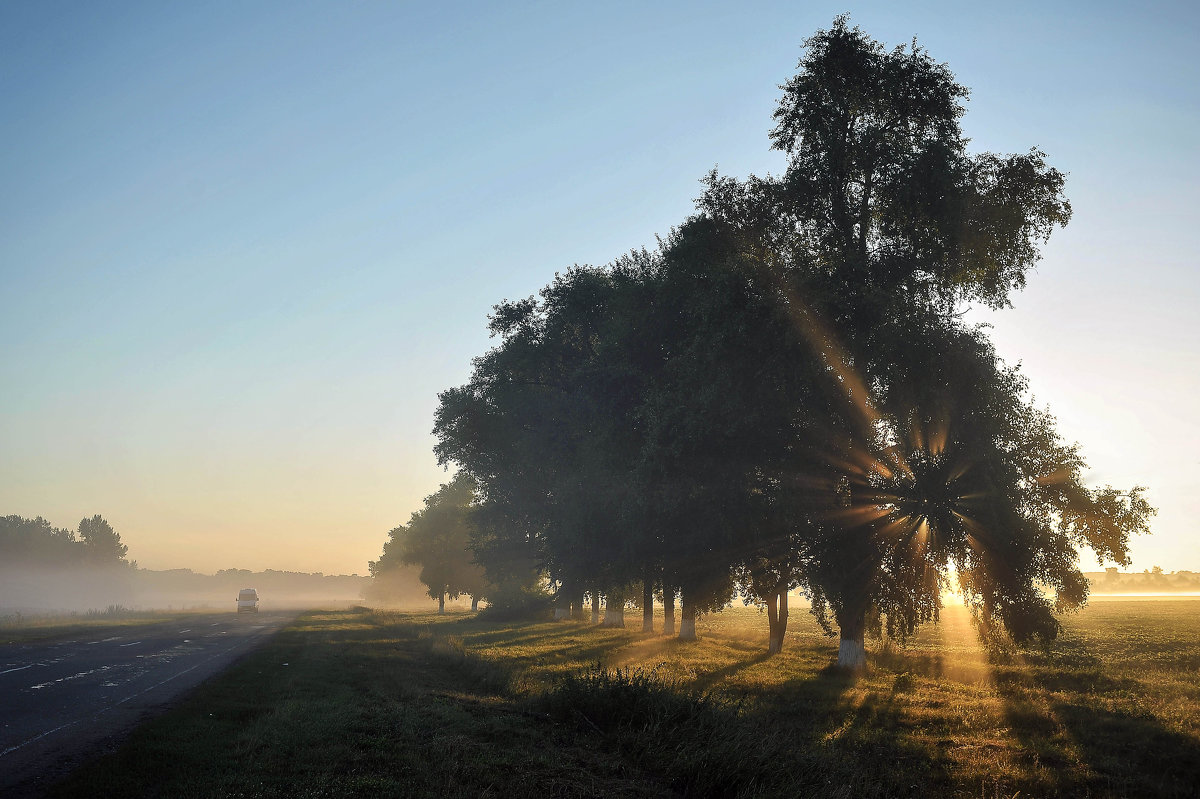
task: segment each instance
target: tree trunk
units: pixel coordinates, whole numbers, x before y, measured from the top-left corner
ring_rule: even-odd
[[[614,591],[610,591],[607,596],[607,600],[605,604],[604,621],[602,626],[614,628],[625,628],[624,615],[625,595]]]
[[[787,592],[786,589],[767,598],[767,610],[769,625],[769,637],[768,654],[776,654],[782,651],[789,613]]]
[[[445,615],[445,592],[443,591],[439,596],[439,602],[438,615]]]
[[[782,649],[787,627],[789,615],[788,592],[786,588],[780,593],[779,604],[779,647],[777,651],[781,651]]]
[[[768,621],[769,632],[768,643],[768,654],[774,654],[781,650],[778,637],[778,594],[769,594],[766,598],[766,610]]]
[[[676,631],[675,604],[675,594],[674,587],[667,585],[664,581],[664,635],[673,636]]]
[[[472,596],[471,607],[471,612],[477,612],[479,607],[479,598],[475,596]]]
[[[565,586],[561,586],[555,598],[554,619],[556,621],[568,619],[570,616],[570,600]]]
[[[652,578],[648,577],[643,582],[643,622],[642,633],[654,633],[653,622],[654,583]]]
[[[696,611],[694,602],[689,601],[686,589],[682,594],[681,611],[681,621],[678,636],[679,640],[693,641],[697,639],[695,626],[696,622]]]
[[[582,591],[578,591],[572,595],[570,608],[571,612],[571,618],[575,620],[583,620],[585,617],[583,607],[583,599],[584,595]]]
[[[593,587],[591,594],[591,622],[594,624],[600,624],[600,593],[598,588]]]
[[[838,666],[852,671],[862,671],[866,665],[864,633],[865,633],[865,610],[861,611],[839,614],[838,620],[840,631],[840,640],[838,660]]]

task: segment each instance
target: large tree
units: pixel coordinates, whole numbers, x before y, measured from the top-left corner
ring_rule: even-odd
[[[1083,462],[1054,432],[1052,418],[1029,407],[1022,378],[999,362],[982,332],[959,321],[965,301],[1003,308],[1039,257],[1039,246],[1072,212],[1062,193],[1065,178],[1035,149],[1021,155],[968,154],[959,122],[968,91],[916,44],[888,50],[842,19],[810,38],[797,75],[784,86],[771,141],[789,157],[783,177],[736,181],[712,176],[700,209],[730,227],[748,254],[774,264],[798,331],[838,394],[844,411],[826,415],[825,439],[797,464],[808,506],[819,510],[806,538],[807,579],[820,612],[828,610],[841,630],[840,663],[862,665],[864,627],[880,611],[901,632],[935,615],[952,566],[984,620],[999,621],[1017,637],[1058,631],[1049,607],[1075,607],[1086,598],[1086,585],[1076,564],[1077,546],[1089,546],[1101,557],[1126,562],[1129,533],[1143,531],[1150,512],[1138,489],[1091,491],[1081,483]],[[1042,599],[1042,588],[1054,589],[1055,600]]]

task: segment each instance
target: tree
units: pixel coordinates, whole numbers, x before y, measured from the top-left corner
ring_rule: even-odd
[[[563,585],[585,583],[595,594],[660,574],[665,597],[682,593],[681,637],[693,637],[696,612],[721,607],[730,597],[735,575],[747,596],[768,606],[771,651],[783,646],[789,590],[803,585],[824,625],[841,630],[840,663],[854,668],[864,663],[864,631],[877,623],[903,635],[938,615],[942,590],[954,570],[982,622],[1020,638],[1057,634],[1053,611],[1080,605],[1088,589],[1075,562],[1080,545],[1124,563],[1130,534],[1145,531],[1152,512],[1140,490],[1088,489],[1078,451],[1060,442],[1051,415],[1030,406],[1023,376],[1000,363],[984,333],[960,320],[966,301],[1002,308],[1039,258],[1039,247],[1072,213],[1063,193],[1064,178],[1036,148],[1023,155],[969,155],[958,123],[968,91],[915,44],[889,51],[841,18],[808,40],[798,74],[784,86],[771,141],[789,157],[784,175],[739,181],[710,174],[696,213],[651,253],[636,253],[603,269],[571,269],[532,299],[498,305],[490,323],[501,344],[477,360],[470,383],[441,394],[436,429],[440,462],[454,461],[478,480],[482,510],[496,521],[481,552],[529,552]]]
[[[819,407],[826,439],[796,464],[808,507],[820,509],[806,537],[805,574],[823,621],[829,613],[841,631],[840,663],[855,668],[863,663],[863,631],[880,612],[901,633],[936,615],[951,562],[977,612],[1021,638],[1058,632],[1050,609],[1078,606],[1086,597],[1086,584],[1075,563],[1078,545],[1090,546],[1102,557],[1125,563],[1129,534],[1144,531],[1151,511],[1140,491],[1090,490],[1081,484],[1083,460],[1054,433],[1052,417],[1029,406],[1020,374],[1000,364],[981,330],[967,328],[959,319],[962,303],[972,300],[1003,308],[1040,256],[1038,246],[1071,217],[1063,192],[1064,178],[1035,148],[1025,155],[969,155],[958,123],[968,91],[916,45],[887,50],[841,18],[808,40],[798,74],[784,86],[771,138],[789,158],[784,177],[738,181],[711,175],[700,210],[730,227],[749,255],[773,263],[800,335],[809,343],[812,358],[823,362],[838,412]],[[1054,603],[1042,599],[1038,589],[1045,584],[1057,591]]]
[[[559,600],[580,610],[584,589],[608,595],[606,623],[623,626],[624,589],[647,572],[646,561],[654,557],[640,531],[638,485],[630,479],[630,464],[637,454],[642,426],[634,411],[648,372],[635,364],[646,357],[632,331],[628,313],[641,309],[639,282],[648,254],[636,252],[610,270],[575,268],[558,277],[535,298],[496,305],[489,327],[503,342],[477,361],[469,384],[441,393],[435,428],[440,463],[453,461],[477,480],[480,487],[480,535],[475,549],[490,573],[504,568],[505,562],[532,559],[559,587]]]
[[[472,610],[477,609],[479,599],[487,595],[487,584],[481,567],[475,563],[470,544],[473,529],[471,515],[476,483],[466,474],[460,473],[425,500],[423,508],[413,513],[408,524],[399,526],[390,531],[381,559],[370,564],[372,576],[378,577],[398,565],[420,566],[419,578],[427,587],[429,596],[439,602],[438,614],[444,614],[446,597],[454,599],[463,594],[472,596]]]
[[[80,521],[78,528],[79,539],[83,544],[90,562],[98,564],[126,564],[127,546],[121,543],[120,536],[107,521],[97,514],[90,518],[85,518]]]
[[[75,565],[83,558],[83,547],[71,530],[55,528],[46,520],[39,516],[35,519],[27,519],[14,515],[0,517],[0,561],[6,565],[23,567],[31,565]]]

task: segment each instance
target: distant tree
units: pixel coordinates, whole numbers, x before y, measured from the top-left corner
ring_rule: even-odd
[[[77,532],[52,527],[44,518],[28,519],[13,515],[0,518],[0,560],[8,564],[35,563],[48,565],[109,564],[129,565],[126,559],[127,546],[121,543],[119,534],[99,515],[81,520]]]
[[[83,547],[71,530],[55,528],[44,518],[26,519],[16,515],[0,517],[0,563],[11,566],[32,564],[59,565],[74,565],[83,559]]]
[[[98,514],[92,517],[81,519],[78,529],[79,539],[83,544],[89,561],[98,564],[127,564],[126,555],[128,547],[121,542],[119,535],[106,520]]]
[[[479,599],[486,596],[488,588],[482,568],[475,561],[470,545],[473,528],[471,517],[475,486],[474,480],[466,473],[461,473],[425,500],[424,508],[413,513],[408,523],[391,530],[380,560],[370,564],[371,574],[378,577],[394,566],[400,564],[420,567],[419,579],[427,586],[429,596],[439,602],[439,613],[445,613],[445,598],[457,599],[462,593],[472,596],[472,609],[477,609]]]

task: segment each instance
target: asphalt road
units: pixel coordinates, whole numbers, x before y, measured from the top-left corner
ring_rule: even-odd
[[[45,786],[99,751],[117,744],[135,725],[163,710],[183,693],[221,670],[297,616],[296,612],[263,612],[255,614],[198,614],[186,620],[148,624],[101,635],[85,635],[27,644],[0,644],[0,797],[37,796]]]

